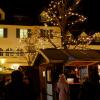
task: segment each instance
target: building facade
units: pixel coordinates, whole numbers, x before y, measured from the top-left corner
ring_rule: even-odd
[[[27,62],[25,58],[25,52],[28,52],[24,50],[25,49],[25,45],[29,45],[27,44],[21,40],[26,39],[30,38],[29,37],[30,32],[32,35],[32,40],[35,40],[31,42],[33,43],[32,44],[36,47],[33,48],[37,49],[54,48],[52,44],[48,41],[48,38],[47,37],[49,33],[50,37],[50,38],[54,44],[58,46],[56,47],[61,47],[61,39],[57,37],[60,37],[60,31],[58,27],[53,27],[37,26],[30,26],[14,25],[0,25],[0,59],[1,63],[0,64],[4,66],[10,67],[13,66],[11,67],[24,66],[22,65],[27,66]],[[23,56],[21,49],[22,50],[23,50],[24,54]]]

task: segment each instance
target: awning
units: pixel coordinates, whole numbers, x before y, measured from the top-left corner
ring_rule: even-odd
[[[67,63],[65,63],[65,67],[66,66],[79,67],[83,67],[90,66],[96,64],[100,64],[100,61],[71,61]]]

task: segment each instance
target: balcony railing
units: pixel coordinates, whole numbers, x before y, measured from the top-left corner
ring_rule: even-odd
[[[7,57],[11,56],[14,57],[20,56],[24,56],[24,54],[25,52],[13,51],[0,51],[0,56]]]

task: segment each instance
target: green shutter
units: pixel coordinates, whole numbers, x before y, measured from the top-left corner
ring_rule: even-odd
[[[7,28],[4,28],[4,38],[7,38],[7,34],[8,36],[7,32]]]
[[[20,38],[20,29],[16,29],[16,38]]]

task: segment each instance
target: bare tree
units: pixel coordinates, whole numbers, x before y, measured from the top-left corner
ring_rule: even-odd
[[[21,51],[26,60],[27,60],[28,66],[31,66],[33,60],[35,56],[37,48],[36,49],[36,45],[38,38],[37,30],[34,32],[32,32],[32,31],[28,33],[28,37],[24,37],[20,39],[19,49],[21,49]]]
[[[83,22],[87,19],[82,15],[79,15],[79,14],[74,11],[76,11],[78,6],[80,2],[80,0],[52,0],[48,6],[48,8],[45,8],[43,12],[44,12],[41,17],[42,17],[42,18],[45,22],[46,23],[50,25],[58,26],[61,30],[62,40],[62,44],[66,49],[67,47],[67,45],[68,41],[66,37],[66,33],[69,29],[71,27],[77,23]],[[56,47],[54,44],[53,45]]]

